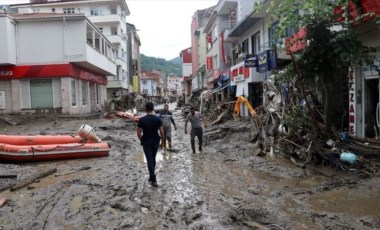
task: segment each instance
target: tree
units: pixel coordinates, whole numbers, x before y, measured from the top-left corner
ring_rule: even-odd
[[[298,77],[301,83],[306,82],[306,87],[310,88],[313,84],[321,90],[323,97],[322,101],[324,118],[324,133],[329,133],[331,127],[340,125],[341,118],[345,108],[343,104],[343,98],[337,98],[336,94],[341,88],[347,77],[349,68],[354,68],[362,62],[369,64],[373,63],[373,59],[370,55],[369,48],[362,45],[354,31],[351,25],[359,23],[363,17],[368,16],[368,14],[355,16],[351,9],[355,5],[355,1],[339,0],[282,0],[279,5],[277,1],[271,1],[271,5],[269,11],[272,15],[273,19],[278,21],[278,26],[276,34],[278,38],[284,38],[284,31],[290,27],[301,28],[306,28],[307,33],[306,38],[308,42],[306,48],[293,59],[294,65],[299,69],[297,73]],[[340,8],[343,14],[334,14]]]

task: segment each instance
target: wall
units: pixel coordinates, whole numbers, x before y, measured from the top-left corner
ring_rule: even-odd
[[[10,18],[5,16],[0,16],[0,27],[2,31],[0,34],[0,65],[1,63],[8,64],[15,64],[16,62],[16,45],[15,26],[12,22]]]
[[[12,109],[12,101],[11,86],[11,82],[9,81],[0,81],[0,91],[4,91],[1,93],[5,93],[5,109],[0,109],[0,113],[11,113]]]
[[[63,33],[63,25],[61,22],[53,21],[37,21],[33,22],[18,22],[18,64],[29,64],[52,63],[62,63],[64,59],[64,55],[63,42],[64,38]]]

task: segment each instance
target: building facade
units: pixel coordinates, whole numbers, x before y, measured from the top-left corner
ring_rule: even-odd
[[[94,24],[83,15],[71,14],[33,14],[18,14],[12,15],[0,14],[0,27],[5,29],[0,35],[1,50],[0,55],[0,113],[67,113],[72,114],[93,112],[103,108],[107,97],[107,76],[116,75],[116,49]]]
[[[182,91],[183,89],[182,95],[185,102],[186,103],[191,99],[192,93],[192,52],[191,47],[181,50],[180,55],[182,63]]]
[[[150,71],[142,71],[141,76],[141,94],[149,100],[153,101],[158,102],[161,100],[162,93],[161,92],[161,87],[162,89],[160,82],[161,78],[161,75]]]
[[[91,0],[87,1],[65,0],[58,0],[54,1],[46,0],[32,0],[30,4],[22,4],[12,5],[12,8],[16,9],[19,13],[44,13],[73,14],[82,14],[86,16],[112,44],[116,49],[116,66],[117,70],[116,74],[107,76],[108,81],[107,86],[107,98],[110,100],[117,98],[130,92],[129,73],[128,65],[127,44],[128,36],[126,26],[126,18],[130,13],[125,0]],[[102,43],[99,47],[105,46]]]
[[[127,34],[130,35],[127,44],[128,56],[128,60],[129,78],[130,88],[132,93],[140,93],[140,87],[141,69],[140,54],[140,50],[141,42],[136,29],[135,25],[128,23],[127,24]]]

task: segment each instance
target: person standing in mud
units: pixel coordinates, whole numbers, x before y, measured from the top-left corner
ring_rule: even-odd
[[[154,104],[151,102],[147,102],[145,105],[146,115],[140,118],[138,122],[137,135],[143,147],[144,152],[147,162],[148,169],[149,173],[149,181],[153,187],[158,187],[155,171],[156,163],[156,155],[160,145],[160,138],[163,144],[164,131],[161,119],[157,116],[153,114],[154,108]]]
[[[204,127],[207,128],[207,125],[204,118],[203,117],[200,112],[196,112],[195,107],[190,107],[190,112],[187,116],[185,122],[185,134],[187,134],[187,125],[190,120],[191,125],[191,129],[190,133],[191,139],[191,144],[192,152],[196,154],[195,147],[195,137],[197,137],[199,142],[199,147],[198,149],[201,153],[202,149],[202,138],[203,134],[202,123],[203,120]]]
[[[172,123],[176,131],[177,129],[175,122],[173,118],[173,115],[171,111],[169,111],[169,105],[167,104],[165,104],[163,110],[160,111],[159,116],[161,119],[163,124],[164,134],[163,142],[163,146],[166,150],[166,142],[167,140],[169,150],[172,150],[171,128]]]

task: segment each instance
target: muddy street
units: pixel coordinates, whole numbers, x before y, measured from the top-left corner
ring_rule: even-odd
[[[18,181],[32,172],[56,166],[57,172],[17,191],[3,190],[17,180],[10,178],[0,178],[0,198],[7,198],[6,202],[0,209],[0,229],[380,229],[380,174],[365,179],[354,173],[344,173],[335,169],[318,167],[304,169],[294,166],[288,159],[260,157],[254,156],[249,145],[249,123],[229,121],[204,131],[205,145],[203,152],[191,153],[190,136],[184,134],[184,119],[181,112],[171,105],[178,128],[173,134],[175,151],[163,155],[161,150],[157,157],[157,176],[159,188],[152,187],[148,182],[148,173],[144,156],[135,131],[137,125],[120,118],[107,119],[101,118],[76,118],[44,116],[13,126],[0,122],[1,134],[33,135],[42,134],[75,134],[82,124],[88,124],[94,128],[98,137],[112,145],[109,157],[74,160],[69,160],[15,164],[0,164],[0,174],[18,174]],[[83,167],[87,170],[74,171]]]

